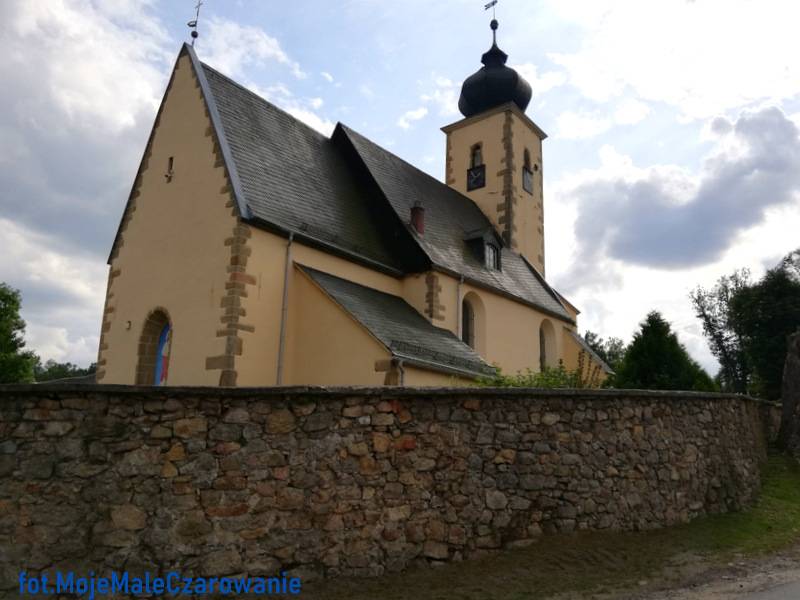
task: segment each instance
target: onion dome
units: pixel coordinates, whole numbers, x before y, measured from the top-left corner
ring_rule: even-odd
[[[493,19],[490,26],[493,32],[493,45],[482,57],[481,61],[484,67],[466,79],[463,83],[458,105],[460,111],[465,117],[469,117],[509,102],[513,102],[524,112],[531,100],[532,92],[530,85],[519,73],[505,64],[508,57],[497,45],[496,40],[497,20]]]

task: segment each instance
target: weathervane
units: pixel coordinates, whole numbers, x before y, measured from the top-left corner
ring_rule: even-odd
[[[493,17],[490,26],[492,30],[493,34],[493,41],[496,45],[496,32],[498,25],[496,18],[496,6],[499,0],[492,0],[486,4],[485,3],[484,9],[487,10],[491,8]]]
[[[203,4],[202,0],[198,0],[196,6],[196,15],[195,19],[188,22],[187,25],[192,30],[190,34],[192,38],[191,45],[194,46],[195,41],[199,35],[197,29],[197,24],[198,24],[200,8]],[[494,0],[496,4],[497,0]]]

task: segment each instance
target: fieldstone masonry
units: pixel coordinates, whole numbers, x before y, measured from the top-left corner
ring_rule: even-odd
[[[639,530],[686,522],[696,516],[744,508],[758,495],[760,464],[767,450],[761,403],[747,397],[690,393],[625,392],[606,390],[555,391],[480,389],[294,389],[142,388],[119,386],[0,386],[0,590],[14,587],[18,570],[47,570],[161,572],[176,569],[188,575],[273,575],[281,568],[302,576],[375,575],[412,566],[475,557],[501,548],[529,543],[543,535],[589,529]]]
[[[795,455],[800,456],[800,330],[787,339],[787,354],[783,372],[782,389],[782,402],[783,410],[780,437],[781,446],[787,449]]]

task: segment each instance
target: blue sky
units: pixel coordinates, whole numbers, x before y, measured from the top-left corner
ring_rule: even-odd
[[[716,368],[688,302],[688,291],[744,266],[758,275],[800,244],[800,37],[794,33],[800,10],[783,1],[500,0],[498,42],[534,89],[528,115],[549,134],[544,147],[547,278],[582,309],[580,327],[628,339],[648,310],[660,309],[675,326],[682,341],[705,367]],[[106,274],[105,259],[167,79],[194,12],[192,0],[7,0],[0,5],[0,72],[6,87],[0,103],[0,279],[22,290],[29,347],[46,357],[86,364],[96,356]],[[444,169],[444,137],[438,128],[459,119],[456,104],[462,80],[477,69],[491,38],[483,0],[295,2],[204,0],[196,47],[199,57],[325,133],[340,120],[440,179]]]

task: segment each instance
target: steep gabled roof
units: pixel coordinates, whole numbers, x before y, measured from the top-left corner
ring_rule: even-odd
[[[523,257],[505,248],[501,249],[501,271],[487,269],[468,248],[465,238],[468,233],[492,227],[490,221],[472,200],[372,142],[346,126],[340,124],[333,136],[341,131],[350,141],[382,192],[400,218],[407,216],[415,201],[421,201],[425,209],[425,236],[413,235],[433,264],[447,271],[464,277],[477,284],[495,289],[534,305],[555,316],[572,321],[555,292]]]
[[[402,270],[403,262],[387,241],[386,228],[380,222],[380,206],[369,206],[380,200],[370,197],[331,139],[311,128],[203,63],[202,68],[210,89],[239,179],[250,218],[339,248],[397,270]]]
[[[448,330],[434,326],[402,298],[360,285],[302,265],[302,270],[332,299],[360,323],[396,357],[426,368],[474,377],[493,375],[496,371],[481,359],[477,353]]]
[[[502,271],[489,270],[469,249],[465,237],[471,232],[493,227],[490,222],[473,201],[340,123],[330,139],[200,61],[191,47],[184,43],[180,55],[188,54],[201,90],[229,177],[240,216],[257,226],[277,231],[397,276],[426,270],[432,267],[526,303],[569,323],[572,319],[543,277],[522,256],[502,248]],[[419,237],[408,224],[411,205],[419,199],[426,208],[426,233]]]

